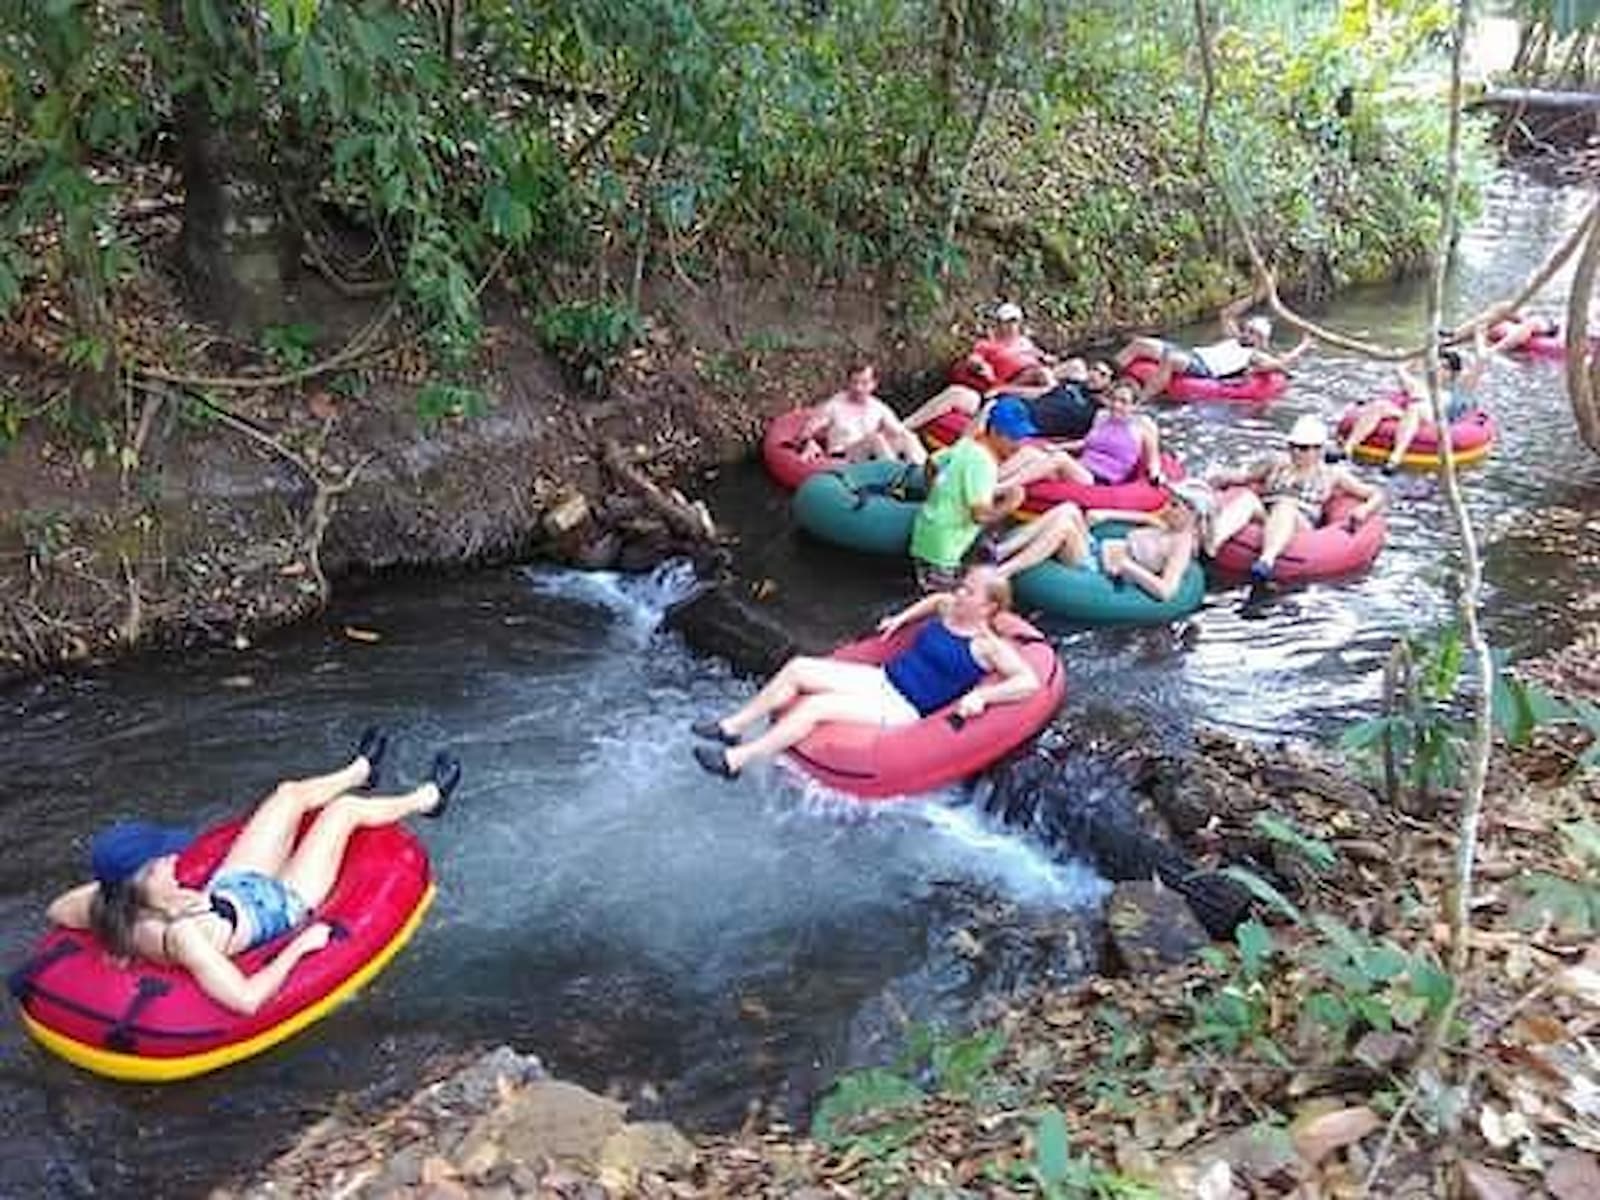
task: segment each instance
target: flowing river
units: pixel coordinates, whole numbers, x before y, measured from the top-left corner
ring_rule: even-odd
[[[390,778],[417,779],[438,746],[461,754],[467,780],[447,819],[423,828],[441,883],[439,902],[416,940],[359,999],[278,1050],[212,1077],[164,1088],[115,1085],[83,1074],[34,1048],[13,1019],[0,1024],[0,1123],[12,1130],[0,1166],[0,1196],[192,1195],[271,1156],[300,1127],[348,1099],[370,1103],[411,1091],[424,1064],[502,1040],[541,1053],[557,1073],[631,1096],[646,1082],[666,1097],[666,1115],[689,1126],[730,1123],[756,1094],[803,1101],[838,1063],[852,1014],[924,955],[929,888],[956,879],[1036,905],[1091,906],[1104,885],[939,798],[869,811],[818,796],[777,769],[731,785],[704,776],[688,756],[687,722],[747,695],[749,686],[656,630],[663,607],[691,584],[678,570],[632,579],[530,568],[395,583],[339,600],[325,625],[296,629],[245,651],[145,660],[84,678],[27,685],[0,695],[9,735],[0,746],[5,822],[0,831],[0,938],[10,966],[24,955],[51,895],[83,876],[87,833],[121,814],[206,824],[259,797],[283,774],[315,772],[344,760],[364,724],[384,722],[399,734]],[[1196,716],[1256,735],[1324,735],[1371,708],[1391,634],[1444,620],[1448,516],[1432,479],[1401,479],[1387,548],[1368,577],[1346,586],[1304,588],[1247,610],[1238,591],[1214,593],[1200,613],[1176,629],[1065,634],[1072,704],[1138,708],[1180,738]],[[1600,464],[1576,440],[1557,365],[1509,363],[1488,374],[1483,395],[1502,423],[1501,447],[1466,483],[1487,547],[1490,636],[1518,654],[1561,643],[1571,628],[1571,601],[1597,584],[1529,530],[1538,510],[1600,508]],[[774,609],[819,637],[849,634],[907,597],[903,568],[844,557],[789,535],[783,498],[752,468],[729,469],[707,487],[714,510],[741,533],[744,570],[775,581]],[[1162,432],[1193,470],[1271,446],[1301,411],[1328,413],[1386,386],[1386,368],[1320,353],[1305,363],[1289,396],[1260,413],[1222,407],[1163,410]],[[1485,216],[1464,236],[1450,312],[1508,293],[1577,218],[1585,197],[1505,173],[1492,188]],[[1325,319],[1388,340],[1418,337],[1422,282],[1341,295]],[[377,633],[375,643],[346,637],[345,626]]]

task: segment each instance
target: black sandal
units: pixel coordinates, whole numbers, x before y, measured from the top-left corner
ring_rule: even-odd
[[[441,750],[435,755],[430,774],[430,781],[434,783],[439,793],[439,798],[435,805],[425,815],[430,818],[437,818],[442,816],[446,810],[453,794],[460,782],[462,774],[462,766],[458,759],[446,751]]]
[[[720,747],[704,746],[695,746],[692,753],[701,767],[711,774],[730,780],[735,779],[739,773],[728,764],[726,749]]]
[[[717,741],[726,746],[738,744],[740,740],[739,736],[726,731],[718,720],[708,719],[694,721],[690,728],[691,733],[698,737],[713,741]]]
[[[371,726],[364,730],[358,742],[357,755],[366,759],[369,765],[369,772],[365,785],[369,789],[377,789],[380,776],[380,766],[387,751],[389,736],[386,730],[378,726]]]

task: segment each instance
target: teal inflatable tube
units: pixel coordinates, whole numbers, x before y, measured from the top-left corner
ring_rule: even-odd
[[[791,509],[796,523],[809,534],[830,543],[865,553],[900,557],[907,556],[913,519],[927,493],[922,469],[902,463],[871,461],[818,472],[796,489]]]
[[[1161,602],[1131,582],[1113,580],[1094,567],[1071,567],[1052,559],[1018,574],[1012,579],[1017,607],[1023,611],[1040,611],[1052,617],[1092,626],[1164,624],[1198,609],[1205,592],[1205,577],[1199,563],[1191,562],[1182,579],[1180,587],[1171,599]]]

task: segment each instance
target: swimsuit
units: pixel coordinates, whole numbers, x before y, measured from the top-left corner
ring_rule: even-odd
[[[1311,525],[1316,526],[1321,522],[1323,511],[1332,489],[1328,472],[1319,466],[1308,478],[1297,478],[1290,463],[1278,463],[1268,472],[1263,483],[1262,494],[1264,502],[1268,507],[1280,500],[1291,500]]]
[[[1118,484],[1124,482],[1132,476],[1139,460],[1141,449],[1139,439],[1131,421],[1108,416],[1096,424],[1089,432],[1079,456],[1080,461],[1101,484]]]
[[[252,949],[278,937],[306,921],[310,914],[310,908],[294,890],[274,877],[252,870],[229,870],[219,874],[210,881],[209,888],[213,896],[213,908],[219,899],[238,913],[248,915],[251,938],[244,950]]]
[[[971,638],[953,634],[941,619],[925,625],[910,646],[885,664],[884,672],[891,684],[924,717],[960,697],[980,682],[985,672],[972,653]]]

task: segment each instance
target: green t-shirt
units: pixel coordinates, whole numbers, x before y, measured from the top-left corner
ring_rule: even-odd
[[[992,501],[998,474],[998,464],[986,447],[970,439],[962,439],[952,446],[934,455],[937,474],[929,495],[917,513],[912,529],[911,550],[913,557],[935,566],[950,569],[958,567],[981,531],[981,526],[972,516],[973,504]]]

